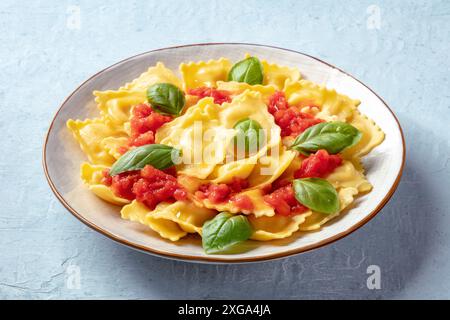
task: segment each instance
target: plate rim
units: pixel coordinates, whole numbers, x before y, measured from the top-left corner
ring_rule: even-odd
[[[398,118],[386,102],[372,89],[354,76],[343,70],[327,62],[303,52],[276,46],[250,43],[228,42],[205,42],[172,46],[150,50],[123,59],[97,72],[84,81],[71,92],[61,104],[53,117],[49,127],[45,135],[42,154],[42,163],[46,179],[53,193],[65,208],[74,216],[83,223],[92,229],[109,238],[116,242],[136,250],[161,257],[189,262],[228,264],[226,263],[241,263],[260,262],[283,258],[303,253],[317,249],[337,241],[353,233],[374,218],[388,202],[396,191],[402,176],[404,168],[406,155],[406,150],[404,134]],[[173,253],[134,243],[115,235],[107,230],[100,227],[85,218],[73,208],[70,205],[59,192],[56,187],[49,174],[48,169],[46,153],[48,140],[55,121],[60,112],[71,97],[85,84],[103,72],[131,59],[154,52],[187,47],[206,46],[213,46],[215,45],[237,45],[262,47],[281,50],[298,54],[311,58],[341,72],[355,80],[365,87],[380,100],[391,114],[396,122],[401,136],[402,146],[402,158],[401,165],[396,178],[385,197],[378,204],[365,218],[343,231],[320,241],[301,248],[292,249],[287,251],[243,258],[220,258],[213,255],[203,257],[186,254]]]

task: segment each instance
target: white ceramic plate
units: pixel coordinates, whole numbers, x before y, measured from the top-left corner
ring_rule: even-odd
[[[246,262],[273,259],[307,251],[330,243],[354,231],[373,217],[387,202],[397,187],[402,172],[405,154],[404,140],[399,123],[390,109],[372,90],[348,74],[324,62],[310,56],[289,50],[267,46],[229,43],[231,44],[203,44],[182,46],[156,50],[135,56],[120,62],[94,75],[74,91],[61,106],[53,120],[46,138],[43,153],[43,163],[46,176],[53,191],[65,207],[81,221],[105,235],[121,243],[146,252],[166,257],[191,261],[218,262]],[[235,61],[240,60],[247,53],[272,62],[299,68],[303,77],[336,90],[353,98],[361,100],[360,110],[375,121],[386,134],[385,141],[363,159],[368,180],[373,184],[373,192],[358,198],[354,207],[339,218],[324,226],[320,232],[303,233],[299,232],[290,238],[268,242],[248,241],[249,250],[243,253],[230,255],[205,255],[198,237],[189,236],[175,243],[162,239],[159,235],[140,224],[122,220],[119,213],[120,208],[109,204],[98,198],[85,187],[80,179],[79,172],[80,162],[87,160],[78,145],[66,128],[65,124],[68,119],[83,119],[98,115],[92,92],[96,90],[114,89],[137,77],[149,67],[160,61],[173,70],[177,70],[180,62],[215,59],[223,56]]]

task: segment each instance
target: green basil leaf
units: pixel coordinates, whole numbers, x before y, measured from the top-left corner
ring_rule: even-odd
[[[110,175],[113,176],[125,172],[143,169],[146,165],[150,165],[160,170],[168,168],[174,165],[178,161],[181,154],[180,150],[174,148],[166,145],[158,144],[150,144],[138,147],[127,152],[116,161],[111,168]]]
[[[252,228],[247,218],[243,215],[233,215],[227,212],[222,212],[210,220],[204,223],[202,230],[202,244],[205,251],[208,254],[221,252],[238,243],[249,239],[252,234]]]
[[[169,83],[158,83],[151,86],[147,89],[147,98],[153,109],[158,112],[163,114],[176,115],[180,114],[185,104],[185,97],[183,92],[177,87]]]
[[[235,142],[238,147],[241,147],[241,143],[245,145],[245,152],[251,153],[255,152],[263,146],[259,145],[265,141],[265,134],[261,125],[257,121],[247,118],[246,118],[237,122],[234,126],[234,128],[237,132],[235,138]]]
[[[238,62],[233,66],[229,72],[228,77],[228,81],[246,82],[251,85],[262,84],[263,82],[263,67],[261,63],[258,58],[254,57],[250,57]]]
[[[307,154],[323,149],[327,150],[331,154],[335,154],[340,152],[344,149],[352,146],[359,142],[362,135],[360,131],[352,125],[342,122],[335,121],[337,122],[323,122],[306,129],[302,134],[297,137],[291,147],[293,149],[307,155]]]
[[[302,179],[297,179],[293,181],[293,186],[296,198],[298,202],[312,210],[315,211],[327,214],[333,214],[340,210],[340,206],[338,196],[336,189],[326,180],[318,178],[306,178]]]

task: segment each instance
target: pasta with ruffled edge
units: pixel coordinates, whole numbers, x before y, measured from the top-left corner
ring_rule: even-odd
[[[180,65],[182,80],[160,62],[116,91],[95,91],[96,98],[102,118],[82,120],[69,120],[67,125],[92,164],[83,163],[81,167],[82,179],[92,192],[101,198],[116,205],[124,205],[121,212],[123,218],[146,225],[163,237],[172,241],[177,241],[188,233],[201,233],[203,223],[213,217],[219,211],[242,212],[230,202],[217,205],[191,196],[192,202],[178,201],[171,203],[161,203],[152,211],[143,204],[118,197],[105,185],[101,183],[102,171],[110,167],[120,156],[118,149],[126,144],[130,132],[128,123],[133,106],[146,101],[145,92],[148,86],[157,83],[170,83],[184,89],[215,85],[220,90],[229,91],[233,99],[230,104],[218,107],[209,97],[201,100],[187,98],[187,109],[184,115],[167,124],[157,132],[157,141],[175,145],[184,143],[176,138],[177,126],[186,130],[193,119],[202,121],[210,128],[219,128],[225,133],[233,127],[233,121],[245,116],[256,116],[268,129],[277,128],[271,115],[257,105],[266,105],[270,96],[282,88],[290,105],[308,101],[310,105],[302,110],[327,121],[338,120],[350,123],[363,133],[361,142],[341,153],[345,160],[342,165],[325,178],[338,190],[341,211],[331,215],[310,211],[291,217],[277,216],[271,207],[264,202],[261,187],[279,178],[292,177],[294,171],[300,167],[302,161],[276,139],[270,140],[261,154],[224,164],[228,142],[224,143],[224,148],[214,163],[204,166],[193,166],[180,169],[179,183],[193,190],[201,184],[208,182],[220,183],[229,181],[232,176],[250,179],[250,188],[239,193],[249,196],[256,205],[253,212],[246,212],[254,229],[251,239],[264,241],[289,237],[298,230],[305,231],[315,230],[336,216],[352,203],[357,194],[371,191],[372,186],[364,177],[360,159],[383,141],[385,135],[377,125],[357,110],[358,101],[306,80],[300,80],[300,72],[294,68],[270,64],[263,59],[264,81],[262,85],[249,85],[245,83],[227,82],[227,75],[232,63],[226,58]],[[276,168],[271,176],[262,178],[256,172],[264,168]],[[278,152],[281,160],[271,164],[270,152]],[[255,100],[232,111],[232,106],[247,100]],[[269,156],[261,156],[268,150]],[[232,136],[225,134],[228,140]]]

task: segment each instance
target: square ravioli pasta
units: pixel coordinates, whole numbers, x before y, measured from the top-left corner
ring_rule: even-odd
[[[233,62],[225,58],[215,60],[181,63],[178,72],[168,69],[160,61],[137,78],[116,90],[94,91],[99,112],[97,119],[68,120],[67,126],[86,155],[87,161],[81,164],[81,178],[87,188],[103,200],[122,207],[120,217],[146,226],[165,239],[177,241],[188,234],[197,234],[202,240],[202,245],[207,255],[236,250],[244,240],[268,241],[290,237],[296,232],[317,230],[343,212],[352,204],[357,196],[371,191],[372,186],[365,176],[360,160],[383,141],[385,135],[377,125],[358,110],[359,101],[301,78],[301,73],[297,68],[270,63],[247,54],[241,61]]]

